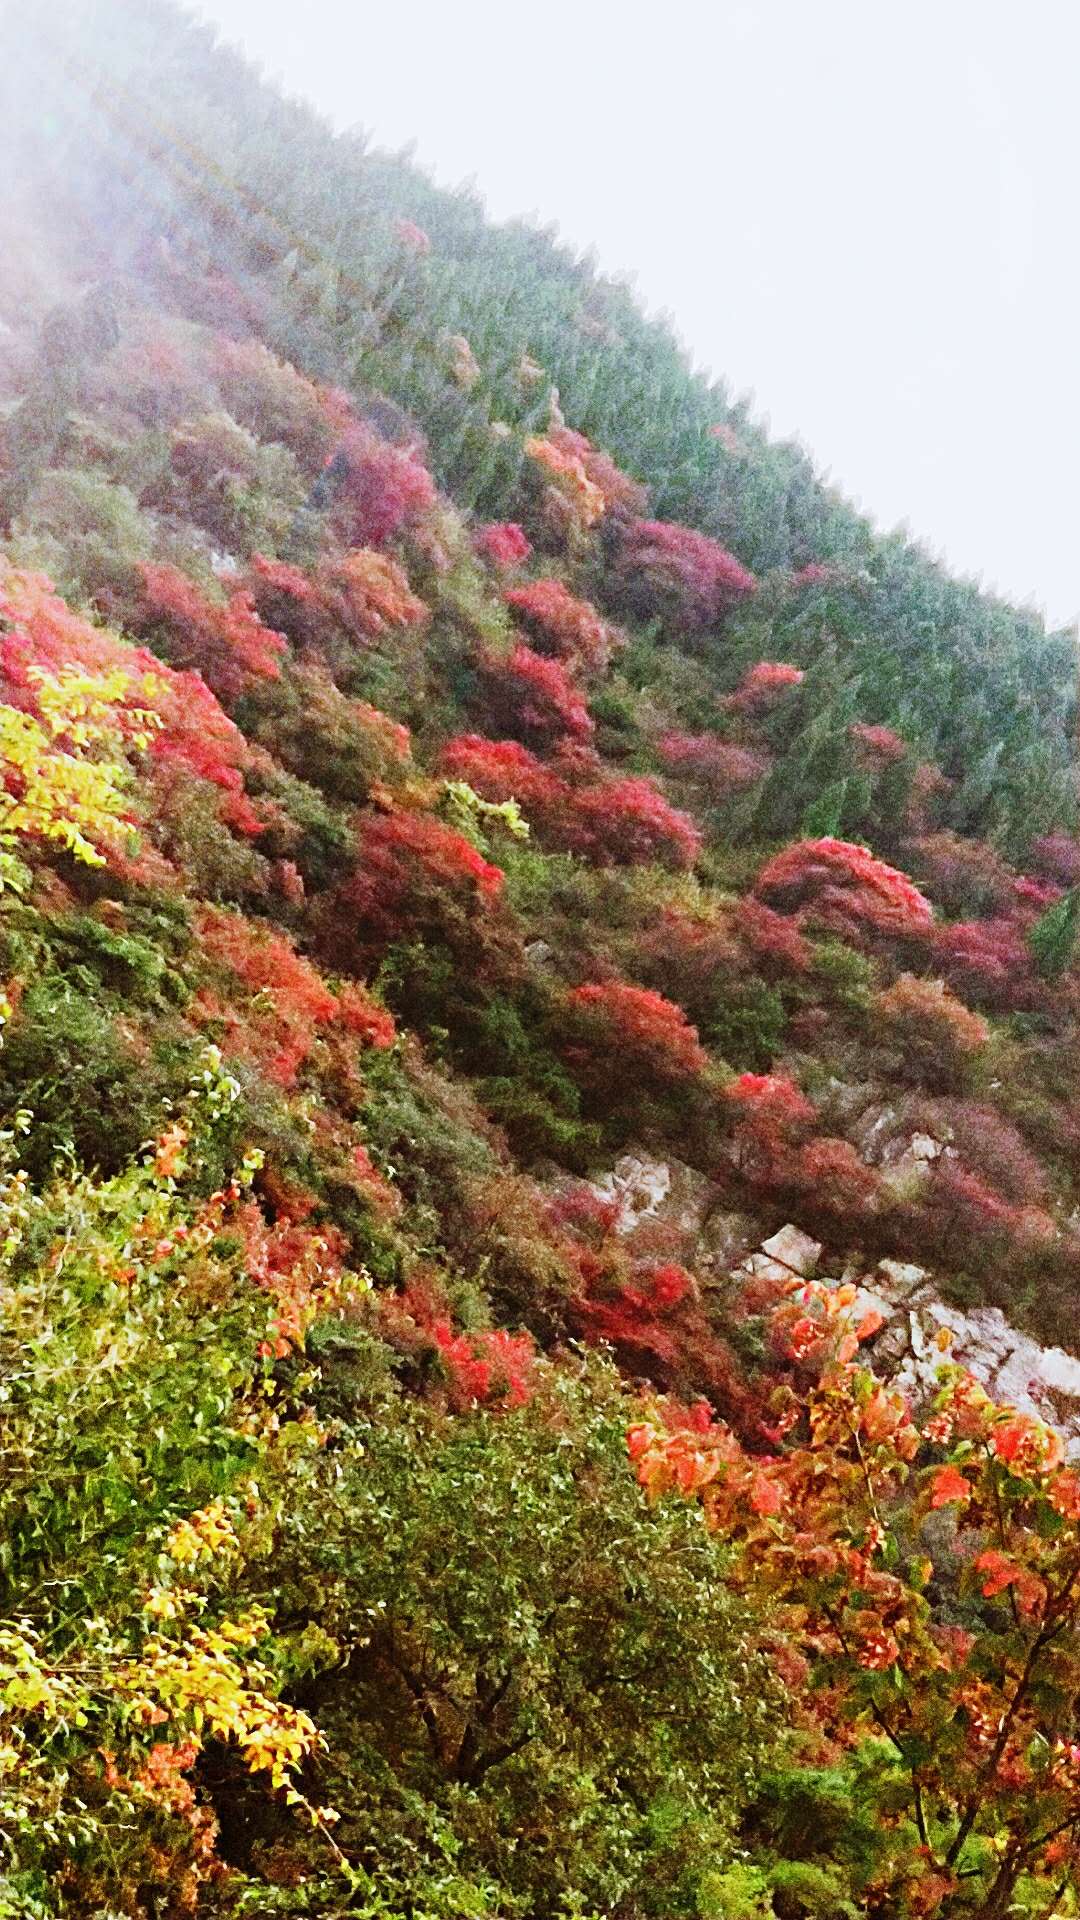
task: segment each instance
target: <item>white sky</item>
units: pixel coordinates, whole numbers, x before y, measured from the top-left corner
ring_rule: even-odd
[[[666,310],[696,359],[753,399],[776,433],[799,436],[822,468],[885,527],[902,521],[955,568],[1067,621],[1080,612],[1080,331],[1078,301],[1080,0],[648,0],[286,0],[198,0],[199,10],[291,92],[307,97],[339,127],[362,125],[380,147],[416,146],[416,158],[447,185],[473,179],[494,218],[534,212],[611,271],[630,271],[647,306]]]

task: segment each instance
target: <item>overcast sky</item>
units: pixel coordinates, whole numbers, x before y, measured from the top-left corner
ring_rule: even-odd
[[[666,310],[695,358],[753,399],[776,433],[799,436],[821,467],[885,527],[902,522],[954,567],[1066,621],[1080,613],[1080,269],[1079,0],[636,0],[330,0],[200,0],[198,10],[275,77],[342,127],[361,125],[381,147],[415,146],[417,159],[448,185],[473,180],[495,218],[534,212],[613,271],[630,271],[647,306]]]

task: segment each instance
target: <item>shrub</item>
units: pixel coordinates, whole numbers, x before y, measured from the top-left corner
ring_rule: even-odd
[[[543,764],[517,741],[492,742],[477,735],[466,735],[449,742],[440,763],[447,774],[466,781],[486,799],[498,802],[516,798],[537,838],[551,849],[572,852],[598,866],[656,863],[677,869],[692,867],[701,849],[701,835],[689,816],[675,809],[647,776],[578,781],[561,777],[555,766]]]
[[[1030,1904],[1058,1903],[1077,1873],[1075,1852],[1061,1841],[1076,1819],[1075,1780],[1069,1753],[1078,1644],[1076,1577],[1080,1485],[1057,1435],[1014,1408],[996,1405],[964,1368],[944,1368],[935,1398],[914,1423],[904,1396],[885,1387],[856,1359],[860,1342],[881,1323],[875,1313],[855,1325],[854,1289],[799,1283],[791,1292],[802,1318],[791,1328],[804,1352],[815,1344],[825,1363],[797,1439],[798,1403],[791,1400],[776,1453],[764,1458],[743,1450],[724,1427],[691,1432],[648,1410],[627,1437],[640,1482],[656,1498],[668,1492],[700,1498],[710,1527],[738,1548],[741,1573],[751,1590],[780,1603],[777,1649],[789,1678],[793,1718],[804,1730],[803,1762],[835,1764],[839,1717],[850,1728],[862,1780],[854,1823],[843,1801],[834,1806],[835,1836],[817,1818],[799,1852],[847,1852],[859,1911],[1002,1915]],[[773,1876],[773,1884],[831,1913],[837,1888],[831,1872],[796,1872]],[[821,1771],[807,1777],[803,1803],[813,1808]],[[909,1557],[898,1550],[900,1538],[917,1543]],[[882,1763],[862,1768],[876,1748]]]
[[[542,579],[508,591],[504,598],[518,622],[525,627],[535,648],[540,652],[577,665],[588,672],[599,673],[606,668],[614,651],[624,643],[623,636],[599,615],[589,603],[576,597],[557,579]]]
[[[864,847],[832,838],[795,842],[770,859],[758,874],[754,891],[768,903],[833,931],[857,937],[870,933],[895,937],[924,937],[933,924],[932,906],[905,875],[876,858]]]
[[[339,448],[326,471],[328,489],[334,501],[336,521],[341,525],[348,546],[381,548],[413,527],[435,505],[436,491],[430,474],[420,460],[417,445],[398,446],[384,439],[367,424],[358,422],[348,426]]]
[[[522,566],[532,553],[532,547],[521,526],[516,523],[502,522],[486,524],[478,528],[474,536],[474,549],[499,573],[510,573]]]
[[[888,726],[855,722],[848,728],[848,734],[856,749],[858,760],[866,772],[876,774],[904,759],[909,751],[907,743]]]
[[[365,816],[358,825],[359,862],[353,874],[327,903],[323,927],[334,951],[341,950],[346,959],[358,950],[381,950],[392,941],[420,938],[474,945],[477,924],[500,894],[503,882],[502,870],[486,861],[467,838],[431,814],[398,810]]]
[[[550,443],[569,458],[579,462],[587,478],[601,493],[606,511],[617,510],[637,515],[643,511],[646,503],[646,489],[619,470],[609,454],[597,448],[582,434],[564,426],[552,426],[548,435]]]
[[[293,366],[281,360],[255,338],[233,339],[221,333],[214,335],[209,351],[210,367],[220,395],[230,414],[261,442],[277,442],[288,448],[307,471],[316,472],[332,453],[337,426],[334,412],[316,386]]]
[[[690,816],[672,806],[648,776],[628,776],[584,785],[571,793],[571,809],[560,832],[560,845],[597,865],[635,865],[654,861],[677,870],[693,867],[702,848],[702,835]]]
[[[604,515],[607,506],[602,490],[588,475],[584,462],[577,453],[558,444],[554,438],[534,436],[526,440],[524,451],[546,478],[545,501],[551,530],[580,535],[589,531]]]
[[[705,535],[687,527],[658,521],[634,520],[625,527],[612,561],[612,590],[638,618],[660,618],[672,629],[702,630],[719,624],[736,605],[755,591],[757,583],[753,575],[727,550]]]
[[[132,648],[110,632],[96,628],[66,608],[43,576],[20,572],[0,562],[0,617],[8,624],[0,634],[0,697],[9,704],[39,716],[38,676],[54,677],[65,669],[81,667],[91,674],[124,674],[127,684],[118,709],[141,713],[149,705],[158,718],[148,742],[148,769],[160,803],[178,778],[218,789],[213,811],[243,832],[261,832],[261,824],[245,798],[243,774],[253,758],[245,740],[197,674],[174,672],[144,648]]]
[[[278,1087],[291,1088],[323,1031],[337,1027],[358,1037],[366,1045],[384,1048],[392,1044],[396,1034],[392,1017],[355,981],[336,994],[283,934],[256,925],[236,914],[204,906],[196,921],[203,953],[215,972],[225,980],[224,999],[204,993],[201,998],[202,1013],[219,1027],[226,1053],[253,1061]]]
[[[921,979],[905,972],[875,1000],[874,1011],[884,1030],[886,1038],[896,1050],[898,1070],[932,1085],[963,1085],[972,1064],[986,1048],[990,1035],[986,1022],[962,1003],[942,981]]]
[[[544,747],[562,739],[587,740],[594,728],[584,699],[574,687],[561,661],[545,658],[519,640],[507,655],[486,654],[480,662],[478,691],[475,703],[495,728],[532,746]]]
[[[966,839],[952,832],[943,831],[907,842],[904,851],[915,873],[938,907],[952,917],[990,916],[1007,908],[1013,897],[1013,875],[998,854],[985,842]]]
[[[771,766],[771,759],[761,751],[723,741],[715,734],[694,735],[672,730],[661,735],[656,742],[657,751],[669,770],[688,776],[701,784],[712,800],[719,801],[746,790],[765,777]]]
[[[576,1069],[588,1079],[632,1076],[647,1084],[669,1088],[703,1073],[709,1058],[682,1010],[657,992],[616,981],[580,985],[567,996],[572,1029],[566,1049]]]
[[[740,1176],[767,1187],[786,1184],[796,1152],[803,1143],[816,1117],[813,1105],[786,1075],[744,1072],[725,1089],[725,1099],[731,1111],[733,1124],[732,1160]]]
[[[250,593],[238,588],[225,604],[216,603],[174,566],[145,564],[141,569],[141,589],[138,622],[180,669],[197,671],[222,701],[233,702],[256,681],[279,678],[287,644],[284,635],[262,625]]]
[[[993,1012],[1005,1013],[1036,1008],[1045,1002],[1047,988],[1038,976],[1022,924],[1010,917],[998,917],[940,925],[934,929],[932,951],[935,962],[950,984],[967,1000],[973,1000]]]
[[[792,689],[801,684],[806,676],[801,669],[785,663],[763,661],[755,664],[747,670],[738,688],[723,701],[727,710],[756,720],[766,715],[785,699]]]

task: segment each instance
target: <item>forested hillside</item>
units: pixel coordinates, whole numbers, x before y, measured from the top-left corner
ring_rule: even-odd
[[[1076,638],[954,579],[905,538],[880,535],[593,269],[529,226],[489,226],[480,207],[286,101],[166,0],[63,0],[7,27],[0,266],[0,1215],[0,1915],[442,1920],[756,1920],[1077,1913],[1080,1882],[1080,1479],[1033,1401],[1000,1405],[949,1351],[958,1315],[995,1308],[1036,1339],[1074,1346],[1080,1263],[1080,851],[1076,791]],[[941,1303],[917,1392],[890,1382],[889,1286]]]

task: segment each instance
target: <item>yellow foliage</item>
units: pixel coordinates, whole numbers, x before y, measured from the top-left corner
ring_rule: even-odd
[[[22,838],[57,842],[84,864],[99,866],[105,863],[103,848],[115,843],[124,817],[124,793],[130,777],[124,749],[144,750],[160,720],[151,709],[122,707],[130,685],[129,676],[120,669],[98,674],[67,668],[55,678],[36,673],[39,717],[11,706],[0,706],[0,845],[10,849]]]

